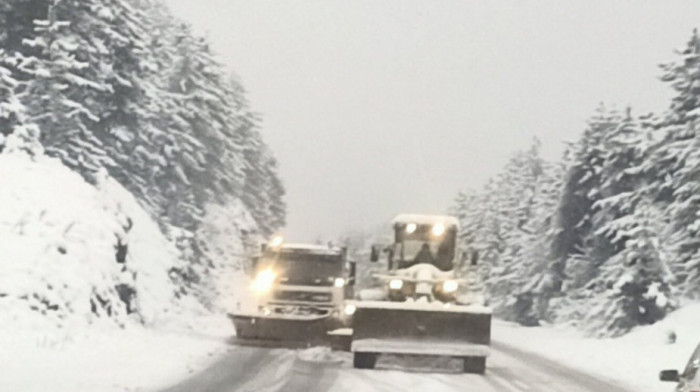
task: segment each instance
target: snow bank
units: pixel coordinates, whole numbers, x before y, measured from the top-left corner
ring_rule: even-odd
[[[199,320],[202,330],[194,335],[191,330],[165,329],[161,328],[149,329],[138,326],[120,328],[113,326],[101,326],[99,334],[95,333],[81,335],[68,342],[59,343],[37,340],[36,335],[16,334],[14,340],[3,342],[0,352],[0,377],[2,384],[0,390],[18,392],[122,392],[155,391],[177,383],[204,368],[222,355],[229,346],[224,342],[230,331],[230,324],[225,319],[203,318]]]
[[[343,362],[344,359],[341,353],[336,352],[332,351],[329,347],[313,347],[303,350],[299,351],[297,355],[302,361],[319,363],[330,364],[337,364]]]
[[[126,189],[103,174],[96,188],[55,159],[38,154],[32,155],[19,151],[0,154],[0,247],[2,254],[0,261],[0,330],[32,329],[68,333],[99,318],[108,318],[121,325],[132,320],[153,324],[179,306],[174,306],[176,289],[168,276],[168,271],[179,263],[175,248],[162,235],[157,226]]]
[[[98,173],[95,185],[90,184],[59,161],[44,155],[34,135],[23,131],[8,137],[0,160],[0,340],[0,390],[23,392],[139,391],[163,387],[186,377],[225,350],[233,328],[223,314],[213,316],[194,298],[180,292],[169,276],[171,269],[182,266],[177,249],[129,192],[105,173]]]
[[[673,384],[658,381],[658,373],[664,369],[675,369],[682,370],[696,346],[700,341],[700,304],[690,304],[668,316],[662,321],[650,326],[639,327],[623,337],[606,339],[584,338],[580,332],[569,329],[553,327],[544,327],[528,328],[499,322],[493,332],[493,341],[505,343],[529,352],[533,352],[578,369],[603,376],[627,385],[631,388],[651,392],[667,392],[673,389]],[[668,338],[671,331],[676,334],[676,343],[668,344]]]

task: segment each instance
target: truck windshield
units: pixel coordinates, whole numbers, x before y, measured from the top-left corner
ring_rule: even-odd
[[[271,269],[276,272],[280,282],[285,284],[326,286],[333,285],[335,278],[342,276],[342,261],[340,256],[334,255],[325,255],[301,253],[283,253],[271,253],[265,254],[258,266],[258,270]]]

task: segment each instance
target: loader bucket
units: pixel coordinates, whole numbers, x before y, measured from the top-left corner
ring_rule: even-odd
[[[359,302],[353,318],[353,335],[351,348],[354,353],[428,355],[447,356],[465,358],[472,357],[485,358],[489,353],[491,321],[490,309],[479,306],[465,306],[453,305],[446,307],[440,304],[420,304],[404,302]]]
[[[236,331],[235,344],[242,345],[273,347],[307,347],[321,345],[328,345],[327,331],[335,327],[334,319],[330,315],[316,316],[270,315],[228,314],[233,323]]]

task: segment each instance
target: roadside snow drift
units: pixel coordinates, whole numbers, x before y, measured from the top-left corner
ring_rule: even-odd
[[[632,390],[639,390],[651,392],[668,392],[674,390],[675,384],[658,381],[659,372],[664,369],[676,369],[682,371],[696,346],[700,341],[700,303],[691,303],[668,315],[664,320],[652,325],[635,328],[632,332],[622,337],[601,339],[583,337],[580,331],[562,327],[535,327],[529,328],[507,323],[498,323],[493,334],[493,339],[531,353],[535,353],[575,369],[601,376],[628,386]],[[675,338],[669,339],[672,334]]]
[[[55,159],[23,149],[8,149],[0,155],[0,317],[0,332],[4,335],[13,330],[62,331],[69,332],[75,327],[92,323],[97,319],[109,319],[120,325],[132,320],[142,323],[155,323],[172,311],[176,290],[167,273],[178,261],[176,250],[163,236],[156,225],[126,190],[105,174],[101,175],[95,187]],[[8,138],[7,146],[13,146],[14,135]]]
[[[2,391],[33,392],[129,391],[152,390],[172,384],[192,373],[226,350],[226,340],[233,330],[223,315],[211,315],[192,297],[178,292],[168,273],[181,263],[178,251],[129,192],[104,173],[98,173],[95,185],[90,184],[56,159],[45,156],[30,128],[7,137],[0,158],[0,376]]]

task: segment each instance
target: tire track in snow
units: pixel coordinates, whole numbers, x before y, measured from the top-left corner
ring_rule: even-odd
[[[286,350],[264,350],[246,347],[234,347],[228,353],[208,368],[191,378],[175,386],[166,389],[161,392],[192,392],[273,391],[278,390],[277,386],[285,383],[291,370],[295,356]]]
[[[563,365],[534,353],[525,352],[503,343],[492,341],[492,348],[495,353],[494,357],[500,360],[506,358],[505,366],[496,366],[491,370],[503,380],[518,380],[531,387],[532,391],[543,392],[589,392],[594,391],[617,392],[631,392],[625,387],[620,385],[612,380],[602,379],[597,377]]]
[[[329,363],[306,361],[297,357],[294,362],[292,373],[289,379],[285,382],[280,391],[324,392],[329,391],[336,381],[339,371],[339,364]]]
[[[557,363],[533,353],[525,352],[498,342],[493,342],[492,355],[487,362],[486,375],[467,374],[461,373],[461,362],[452,358],[432,362],[401,358],[380,358],[376,370],[361,370],[352,368],[352,356],[346,353],[335,353],[337,361],[327,362],[308,362],[300,358],[297,350],[244,347],[234,347],[225,356],[201,373],[182,383],[162,392],[288,392],[319,392],[323,391],[340,392],[382,392],[424,390],[440,391],[483,392],[630,392],[612,381],[601,379]]]

